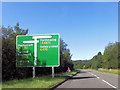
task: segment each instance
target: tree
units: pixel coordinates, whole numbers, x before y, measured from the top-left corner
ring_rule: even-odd
[[[60,63],[61,63],[60,67],[62,71],[66,71],[68,67],[72,70],[73,68],[73,64],[71,59],[72,55],[71,56],[70,51],[71,50],[67,49],[67,45],[61,38],[60,40]]]
[[[98,54],[94,56],[91,60],[91,61],[86,64],[85,64],[84,68],[88,68],[97,69],[102,67],[102,62],[103,58],[101,57],[103,57],[101,53],[102,52],[98,52]]]
[[[73,63],[75,68],[79,69],[83,69],[83,66],[82,61],[76,61]]]
[[[96,69],[100,68],[109,69],[116,69],[120,68],[120,60],[119,62],[120,58],[120,52],[119,48],[120,50],[119,46],[120,48],[120,43],[118,42],[114,43],[109,43],[108,46],[107,45],[104,51],[104,52],[103,56],[100,52],[95,56],[93,57],[89,63],[85,64],[84,68],[89,68]]]
[[[117,69],[118,67],[118,53],[119,55],[118,51],[118,47],[119,43],[117,42],[113,44],[109,44],[105,49],[103,59],[103,68],[108,69]]]
[[[3,80],[8,80],[13,79],[17,77],[20,78],[18,77],[22,78],[23,76],[27,76],[26,70],[29,71],[27,68],[16,68],[16,36],[19,35],[26,35],[28,33],[28,29],[25,30],[19,27],[19,23],[18,22],[14,28],[10,27],[7,28],[3,27],[1,28],[2,32],[2,76]]]

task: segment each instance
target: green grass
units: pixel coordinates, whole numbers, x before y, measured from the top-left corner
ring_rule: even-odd
[[[99,70],[91,69],[76,69],[79,70],[92,70],[102,72],[109,73],[113,74],[120,75],[120,71],[118,72],[119,71],[115,71],[103,70],[97,69]]]
[[[97,71],[108,73],[119,75],[120,75],[120,72],[116,71],[112,71],[106,70],[94,70]]]
[[[19,80],[15,80],[4,82],[2,84],[2,88],[49,88],[53,86],[54,85],[55,85],[60,82],[64,80],[65,80],[65,78],[73,75],[77,73],[76,71],[72,72],[70,74],[64,73],[55,74],[55,78],[52,79],[51,75],[49,75],[38,77],[33,78],[35,79],[31,78]]]

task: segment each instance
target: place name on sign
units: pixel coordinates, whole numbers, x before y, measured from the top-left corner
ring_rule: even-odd
[[[59,46],[40,46],[40,48],[54,48]]]
[[[40,41],[56,41],[56,39],[40,39]]]
[[[48,48],[55,48],[59,46],[40,46],[40,51],[48,51]]]
[[[33,46],[33,44],[29,44],[23,45],[25,44],[21,45],[19,44],[17,45],[21,47],[24,46]]]
[[[31,52],[30,54],[19,54],[18,52],[18,56],[31,56]]]

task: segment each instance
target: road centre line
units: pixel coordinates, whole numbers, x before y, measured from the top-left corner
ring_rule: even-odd
[[[107,82],[108,81],[102,80],[104,82],[114,88],[118,88],[114,86]]]
[[[93,75],[99,79],[100,78],[96,75],[92,73],[91,74]]]
[[[93,75],[90,71],[89,73]]]
[[[101,79],[99,77],[96,78]]]
[[[97,77],[98,76],[90,72],[89,73]]]
[[[104,80],[102,80],[103,82],[114,88],[118,88],[116,87]],[[100,79],[98,76],[90,72],[89,73],[95,76],[99,79]]]
[[[90,72],[89,71],[90,74],[98,78],[99,80],[100,78],[98,76]]]

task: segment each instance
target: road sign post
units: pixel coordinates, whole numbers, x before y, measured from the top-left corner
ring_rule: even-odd
[[[54,67],[52,65],[52,78],[54,78]]]
[[[33,68],[33,78],[35,78],[35,65]]]
[[[59,38],[59,34],[51,34],[47,35],[31,35],[27,36],[21,35],[16,37],[16,47],[17,51],[16,64],[17,67],[33,67],[33,77],[35,77],[35,67],[52,67],[52,74],[53,72],[52,76],[54,77],[54,67],[58,67],[60,63],[59,60],[59,40],[60,42]]]

